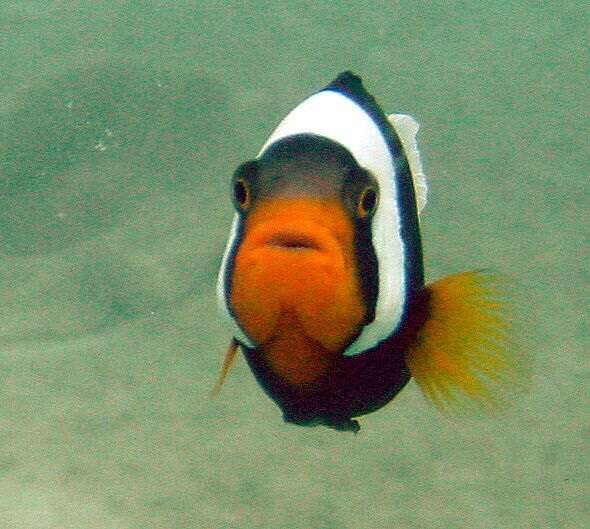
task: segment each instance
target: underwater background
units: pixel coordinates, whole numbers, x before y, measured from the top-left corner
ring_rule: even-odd
[[[270,529],[449,529],[581,529],[590,527],[588,317],[589,179],[587,6],[578,1],[312,2],[298,0],[229,2],[3,1],[0,9],[0,529],[180,529],[187,528]],[[228,182],[236,165],[255,155],[274,127],[293,106],[348,68],[359,74],[386,112],[411,113],[421,124],[419,142],[430,181],[429,202],[422,218],[426,273],[428,281],[466,269],[489,268],[511,274],[526,291],[534,363],[530,390],[502,417],[451,421],[429,405],[412,382],[390,405],[361,419],[360,435],[287,425],[240,358],[218,399],[208,398],[231,335],[216,310],[215,281],[232,216]]]

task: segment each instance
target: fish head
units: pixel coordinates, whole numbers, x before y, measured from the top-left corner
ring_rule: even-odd
[[[370,173],[360,167],[346,149],[325,138],[308,135],[300,135],[283,139],[272,146],[261,158],[242,164],[235,172],[232,183],[233,202],[241,218],[242,232],[236,249],[231,281],[230,307],[240,326],[254,343],[262,346],[295,334],[315,343],[320,348],[335,353],[342,351],[359,333],[370,312],[370,300],[361,275],[371,258],[370,237],[372,217],[378,205],[379,191],[377,183]]]

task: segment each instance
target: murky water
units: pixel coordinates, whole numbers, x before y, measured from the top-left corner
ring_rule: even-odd
[[[248,2],[223,7],[217,2],[150,2],[131,8],[118,2],[2,3],[0,15],[0,526],[12,529],[241,528],[531,528],[580,529],[588,526],[588,344],[587,314],[589,195],[586,50],[582,37],[586,27],[581,3],[444,2],[311,3],[291,0],[287,2]],[[420,140],[432,191],[423,222],[427,277],[431,280],[464,269],[489,267],[513,274],[529,292],[535,362],[532,388],[505,417],[451,422],[429,406],[412,383],[391,405],[365,418],[359,436],[283,424],[278,411],[257,386],[243,360],[235,367],[220,398],[212,402],[208,397],[230,335],[217,316],[214,291],[216,273],[231,220],[228,180],[237,163],[253,156],[280,119],[292,106],[347,68],[359,73],[386,111],[412,113],[422,124]]]

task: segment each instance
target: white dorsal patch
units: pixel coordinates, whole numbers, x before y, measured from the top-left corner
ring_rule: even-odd
[[[426,176],[424,172],[416,137],[420,127],[419,123],[411,115],[401,114],[389,114],[388,119],[395,130],[401,141],[409,164],[413,180],[418,212],[421,213],[427,202],[427,194],[428,188]]]

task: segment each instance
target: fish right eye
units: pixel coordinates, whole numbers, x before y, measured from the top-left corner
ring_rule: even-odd
[[[357,213],[360,218],[365,218],[373,214],[377,207],[378,201],[378,197],[377,190],[371,187],[366,187],[361,194],[358,202],[357,209]]]
[[[236,205],[240,210],[244,211],[248,209],[250,205],[250,189],[247,183],[244,179],[240,178],[234,182],[233,189],[233,197]]]

